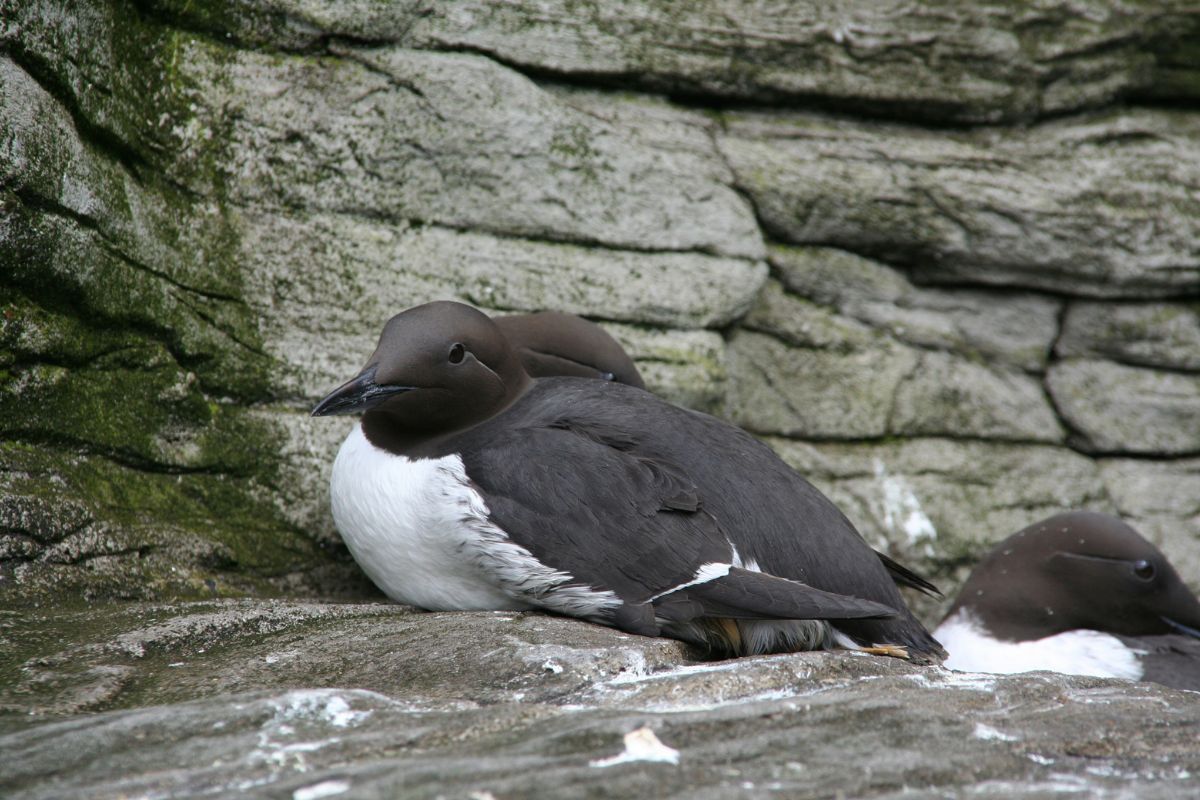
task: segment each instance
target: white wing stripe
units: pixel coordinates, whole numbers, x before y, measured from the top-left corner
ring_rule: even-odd
[[[691,580],[661,592],[649,598],[646,602],[652,602],[674,592],[693,586],[709,582],[728,575],[734,565],[727,563],[709,562],[699,567]]]

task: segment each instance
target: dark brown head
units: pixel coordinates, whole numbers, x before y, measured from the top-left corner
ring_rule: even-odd
[[[533,377],[571,376],[612,380],[645,389],[643,380],[632,360],[617,342],[598,325],[575,315],[556,312],[540,312],[529,314],[494,317],[495,321],[516,350],[526,371]]]
[[[1200,604],[1161,552],[1122,520],[1107,514],[1083,511],[1058,514],[1021,530],[1001,542],[976,566],[947,616],[953,616],[962,606],[970,609],[992,636],[1011,641],[1027,641],[1075,629],[1089,629],[1130,636],[1182,633],[1200,636]]]
[[[441,301],[418,306],[395,316],[386,323],[377,347],[360,373],[322,399],[311,413],[315,416],[364,412],[364,431],[378,446],[380,438],[398,441],[416,441],[465,429],[504,410],[527,389],[530,380],[505,336],[487,315],[460,303]]]

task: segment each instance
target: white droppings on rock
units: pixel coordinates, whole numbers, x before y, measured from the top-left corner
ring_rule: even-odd
[[[935,669],[929,670],[929,674],[936,675],[936,679],[932,679],[925,673],[912,674],[905,677],[924,687],[933,688],[950,688],[974,691],[993,692],[997,683],[996,678],[989,674],[964,672],[959,672],[940,667]]]
[[[1044,796],[1063,793],[1075,794],[1086,793],[1090,795],[1096,791],[1095,786],[1083,780],[1076,780],[1075,776],[1056,774],[1051,776],[1052,780],[1029,782],[1002,780],[985,781],[970,787],[968,797],[983,797]]]
[[[937,539],[937,532],[930,518],[926,515],[918,498],[910,484],[902,477],[889,474],[882,460],[877,458],[874,461],[875,476],[881,484],[884,525],[888,530],[899,531],[904,535],[906,543],[911,547],[922,546],[923,555],[931,557],[935,554],[934,545]]]
[[[640,668],[633,668],[614,677],[603,683],[609,686],[630,684],[663,679],[671,679],[700,673],[737,671],[742,663],[738,661],[730,661],[714,664],[707,664],[687,665],[652,673],[648,673],[645,669],[644,656]]]
[[[284,723],[299,720],[308,720],[327,723],[335,727],[343,728],[356,726],[372,714],[371,710],[359,711],[353,710],[345,697],[336,690],[317,690],[294,690],[284,695],[283,702],[275,703],[276,712],[275,722]]]
[[[372,710],[359,711],[352,709],[346,698],[337,690],[299,690],[290,692],[270,702],[275,712],[258,733],[258,746],[248,754],[248,762],[270,764],[274,775],[285,769],[303,772],[310,768],[305,755],[341,741],[340,737],[319,737],[296,741],[290,740],[298,735],[298,726],[308,731],[315,725],[319,727],[351,728],[359,725],[372,714]],[[352,695],[382,697],[372,692],[354,691]]]
[[[1009,742],[1018,741],[1020,737],[1008,734],[986,724],[977,722],[974,729],[974,737],[984,740]]]
[[[1123,770],[1111,763],[1088,764],[1083,768],[1088,774],[1100,777],[1113,778],[1118,778],[1126,780],[1135,780],[1141,777],[1136,771]]]
[[[345,793],[351,788],[350,782],[343,780],[327,780],[295,790],[292,795],[293,800],[316,800]]]
[[[602,768],[630,762],[641,761],[679,764],[679,751],[662,743],[650,728],[643,727],[626,734],[624,738],[625,749],[622,753],[612,757],[591,761],[590,766]]]

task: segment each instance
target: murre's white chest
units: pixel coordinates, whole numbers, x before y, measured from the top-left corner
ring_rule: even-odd
[[[336,525],[359,566],[391,599],[432,610],[526,609],[532,606],[503,590],[493,575],[483,569],[477,556],[482,543],[480,531],[488,526],[486,503],[470,486],[461,458],[454,454],[434,459],[411,459],[374,447],[357,424],[341,447],[334,463],[331,484],[332,510]]]
[[[1030,641],[1008,642],[992,637],[973,614],[963,607],[952,617],[945,620],[933,633],[949,654],[943,666],[956,671],[981,672],[1007,674],[1044,670],[1070,674],[1139,680],[1144,672],[1137,656],[1145,654],[1128,647],[1117,637],[1096,630],[1073,630]]]

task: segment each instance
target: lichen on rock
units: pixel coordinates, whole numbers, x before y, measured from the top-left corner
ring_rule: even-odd
[[[570,795],[837,795],[1092,792],[1194,796],[1196,708],[1186,694],[1096,679],[964,676],[856,655],[798,655],[713,664],[679,645],[540,614],[424,614],[386,603],[356,568],[334,529],[327,498],[329,464],[351,420],[311,420],[311,403],[361,367],[387,317],[429,299],[459,299],[494,313],[565,310],[599,322],[633,355],[650,388],[668,400],[725,417],[761,436],[845,512],[871,545],[930,575],[950,596],[990,543],[1054,512],[1083,507],[1118,513],[1161,546],[1191,585],[1200,587],[1200,317],[1197,16],[1186,1],[747,3],[732,15],[723,3],[231,0],[0,0],[0,752],[0,788],[27,797],[263,792],[284,796],[523,795],[533,788]],[[648,725],[681,763],[610,763],[628,732]],[[933,624],[946,604],[913,597],[916,613]]]

